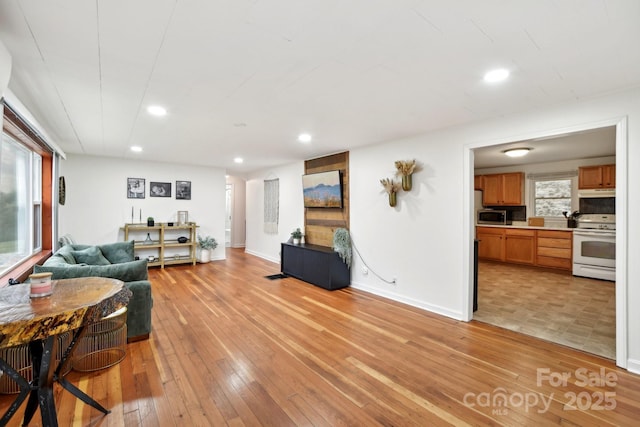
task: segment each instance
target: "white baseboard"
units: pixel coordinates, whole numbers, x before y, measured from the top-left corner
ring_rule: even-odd
[[[640,360],[631,359],[627,359],[627,370],[632,373],[640,375]]]
[[[280,264],[280,259],[278,258],[274,258],[268,255],[258,252],[246,249],[245,248],[245,253],[256,256],[258,257],[277,264]]]
[[[352,282],[351,287],[371,293],[375,295],[390,299],[391,300],[399,302],[428,311],[434,313],[458,320],[464,320],[462,313],[454,311],[422,301],[411,298],[392,292],[354,282]]]

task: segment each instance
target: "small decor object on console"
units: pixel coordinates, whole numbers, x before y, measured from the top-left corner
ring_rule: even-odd
[[[30,285],[30,297],[42,297],[51,295],[53,290],[53,283],[51,279],[53,273],[49,272],[44,272],[40,273],[36,273],[29,276],[31,284]]]
[[[300,244],[303,234],[300,229],[301,228],[298,228],[292,232],[291,235],[293,239],[293,243],[296,244]]]
[[[178,211],[177,214],[177,221],[178,225],[186,225],[188,221],[188,211]]]
[[[154,218],[152,217],[148,217],[147,220],[147,226],[152,227],[155,225]]]
[[[402,185],[398,182],[396,182],[392,179],[387,178],[380,180],[380,182],[388,194],[389,198],[389,204],[391,207],[395,207],[397,203],[397,193],[400,189]]]
[[[412,175],[417,169],[415,158],[414,160],[407,161],[395,161],[395,166],[397,170],[396,174],[402,177],[402,189],[405,191],[410,191],[412,187]]]
[[[183,236],[177,238],[178,243],[179,243],[183,244],[188,242],[188,238]]]

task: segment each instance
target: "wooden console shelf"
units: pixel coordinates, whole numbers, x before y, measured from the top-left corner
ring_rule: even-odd
[[[135,255],[143,259],[153,255],[155,261],[149,261],[148,266],[159,266],[163,268],[168,265],[191,263],[192,265],[196,265],[196,230],[197,226],[194,222],[181,225],[172,225],[170,226],[165,223],[157,223],[153,226],[148,226],[145,224],[126,224],[124,227],[124,240],[127,241],[134,239],[134,245]],[[180,237],[185,237],[188,239],[186,243],[181,243],[176,240]],[[146,242],[147,234],[151,237],[152,242]]]
[[[288,243],[282,243],[281,252],[281,270],[283,274],[297,278],[325,289],[332,290],[343,288],[350,285],[350,272],[349,268],[332,248],[309,244],[302,244],[296,245]]]

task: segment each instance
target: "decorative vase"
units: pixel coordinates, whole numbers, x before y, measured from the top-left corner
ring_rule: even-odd
[[[389,195],[389,204],[391,207],[395,207],[397,202],[397,196],[396,192],[390,192]]]
[[[144,244],[153,244],[153,241],[150,236],[150,233],[147,233],[147,236],[144,242]]]
[[[206,263],[210,262],[211,253],[210,249],[202,249],[201,247],[200,251],[200,255],[198,261],[202,263]]]
[[[300,244],[300,240],[299,238],[295,238],[294,237],[293,242],[295,245],[299,245]]]
[[[152,227],[154,226],[154,220],[147,220],[147,226]]]
[[[402,187],[404,191],[410,191],[412,188],[412,176],[411,174],[409,175],[403,175],[402,178]]]

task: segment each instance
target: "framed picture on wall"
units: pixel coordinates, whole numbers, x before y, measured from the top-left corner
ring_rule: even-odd
[[[179,200],[191,200],[191,182],[189,181],[176,181],[176,199]]]
[[[150,182],[150,197],[171,197],[171,183],[157,182]]]
[[[145,199],[145,179],[139,178],[127,178],[127,198],[134,199]]]

